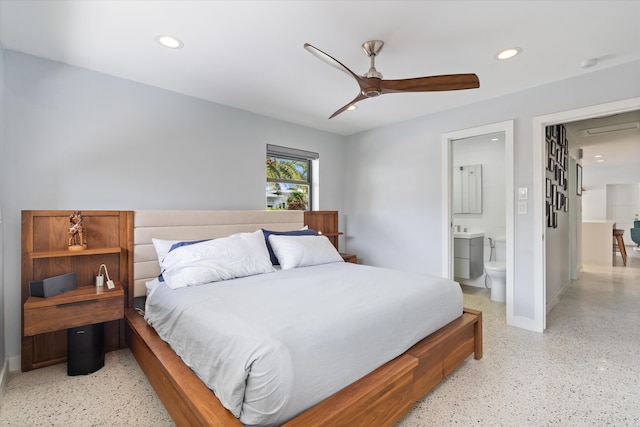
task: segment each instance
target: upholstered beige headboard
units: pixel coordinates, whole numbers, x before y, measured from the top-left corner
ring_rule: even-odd
[[[262,228],[278,231],[284,231],[298,229],[304,226],[304,211],[215,211],[195,210],[191,211],[163,210],[151,211],[134,211],[133,241],[133,295],[129,298],[146,295],[145,283],[159,275],[160,269],[155,249],[152,242],[152,238],[167,240],[192,240],[218,238],[241,232],[251,232]]]

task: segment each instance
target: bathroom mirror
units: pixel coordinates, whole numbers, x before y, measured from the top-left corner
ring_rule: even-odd
[[[453,167],[453,213],[468,214],[478,214],[482,213],[482,164],[477,165],[457,166]]]

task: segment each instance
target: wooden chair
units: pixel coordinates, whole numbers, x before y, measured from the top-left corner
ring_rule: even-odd
[[[626,266],[627,256],[623,238],[624,230],[620,229],[615,229],[613,230],[614,242],[614,250],[619,251],[621,254],[623,262],[623,265]]]

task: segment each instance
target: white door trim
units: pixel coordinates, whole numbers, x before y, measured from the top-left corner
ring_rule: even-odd
[[[533,330],[541,332],[546,328],[546,271],[545,262],[546,258],[545,237],[546,230],[545,207],[545,176],[544,172],[545,166],[545,126],[559,124],[588,119],[606,115],[631,111],[640,109],[640,97],[624,100],[602,104],[540,116],[534,117],[532,121],[533,139],[533,176],[534,182],[533,189],[534,241],[534,309]]]

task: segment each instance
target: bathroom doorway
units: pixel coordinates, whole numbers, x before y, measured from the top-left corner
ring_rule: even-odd
[[[487,249],[484,254],[484,262],[488,259],[491,250],[488,238],[491,237],[494,244],[498,243],[501,252],[492,255],[502,257],[506,265],[506,302],[507,324],[513,318],[514,272],[513,260],[514,240],[514,161],[513,120],[494,124],[443,134],[443,204],[443,239],[443,254],[449,254],[443,257],[443,276],[454,279],[454,233],[458,233],[455,226],[460,225],[461,231],[478,232],[483,234],[483,243]],[[476,167],[479,162],[471,160],[484,158],[484,168],[471,168],[472,171],[482,170],[482,188],[481,195],[467,188],[463,202],[454,189],[454,181],[458,181],[455,173],[460,170],[462,163],[474,163]],[[481,198],[482,212],[454,213],[460,211],[461,205],[476,206]],[[459,281],[472,286],[484,286],[484,273],[475,278]],[[500,185],[501,194],[496,197],[495,188],[488,188],[493,185]],[[477,144],[476,151],[483,147],[486,152],[472,154],[474,144]],[[500,175],[496,178],[495,171]],[[469,194],[473,200],[468,200]],[[503,157],[496,160],[496,156]]]

